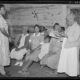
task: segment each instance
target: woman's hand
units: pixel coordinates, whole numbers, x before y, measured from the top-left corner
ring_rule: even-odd
[[[69,38],[68,37],[66,34],[59,34],[63,37]]]
[[[12,42],[12,40],[10,36],[9,38],[9,42]]]
[[[14,38],[10,36],[8,37],[10,38],[8,38],[10,42],[14,41]]]

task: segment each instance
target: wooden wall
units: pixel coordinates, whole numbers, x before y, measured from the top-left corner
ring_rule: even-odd
[[[61,23],[59,24],[65,27],[65,23],[66,23],[65,19],[67,12],[66,5],[52,4],[5,4],[6,7],[8,11],[8,23],[13,29],[14,26],[18,27],[22,26],[20,27],[26,26],[24,27],[35,26],[33,25],[38,24],[44,26],[48,28],[50,28],[55,24],[53,23],[57,23],[55,22]],[[22,31],[22,28],[16,28],[16,30],[20,30],[21,29]]]

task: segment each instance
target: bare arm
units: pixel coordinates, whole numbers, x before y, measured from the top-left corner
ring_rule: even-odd
[[[0,28],[0,30],[2,33],[4,35],[9,38],[10,36],[3,27],[3,29]]]

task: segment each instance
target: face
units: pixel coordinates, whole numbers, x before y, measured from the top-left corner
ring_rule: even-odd
[[[59,25],[56,25],[55,28],[56,31],[58,31],[60,27]]]
[[[69,14],[66,19],[66,24],[69,26],[73,25],[75,16],[73,14]]]
[[[5,15],[6,13],[5,7],[2,7],[0,11],[2,15]]]
[[[36,25],[35,30],[35,32],[39,32],[39,29]]]

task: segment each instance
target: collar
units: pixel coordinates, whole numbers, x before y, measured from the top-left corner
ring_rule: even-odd
[[[40,36],[40,33],[39,33],[36,35],[36,33],[33,34],[34,36]]]
[[[22,34],[22,36],[28,36],[30,34]]]

